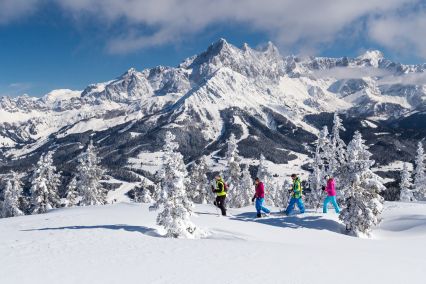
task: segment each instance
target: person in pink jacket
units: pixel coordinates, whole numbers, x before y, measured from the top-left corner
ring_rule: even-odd
[[[340,209],[338,203],[337,205],[336,195],[335,182],[333,177],[327,176],[326,175],[327,185],[325,188],[326,193],[327,191],[327,196],[323,204],[323,213],[327,213],[327,209],[328,203],[330,203],[331,202],[335,209],[336,213],[340,213]]]
[[[255,202],[255,206],[257,213],[257,217],[260,218],[262,217],[261,213],[262,211],[269,215],[270,211],[268,208],[267,208],[263,206],[265,195],[265,191],[263,182],[261,182],[259,178],[256,177],[255,182],[255,186],[256,186],[255,190],[255,194],[252,199],[252,202]]]

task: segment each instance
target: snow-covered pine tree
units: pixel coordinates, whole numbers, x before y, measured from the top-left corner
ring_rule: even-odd
[[[135,188],[135,202],[144,203],[152,203],[153,201],[153,197],[152,199],[151,193],[148,187],[148,184],[145,178],[143,178],[139,186],[139,190],[136,190]]]
[[[283,203],[284,203],[286,199],[286,195],[284,191],[283,190],[283,186],[278,179],[273,179],[272,186],[273,184],[273,191],[274,197],[273,195],[274,206],[279,207],[281,207]]]
[[[85,152],[81,154],[80,158],[78,160],[79,163],[76,170],[77,190],[81,198],[80,205],[86,206],[89,205],[100,205],[106,203],[106,191],[101,185],[100,181],[105,171],[101,168],[99,159],[96,151],[92,141],[90,141]]]
[[[278,203],[277,198],[281,189],[279,185],[277,180],[271,174],[270,177],[265,185],[265,203],[271,206],[277,206]]]
[[[348,146],[347,150],[348,160],[341,168],[339,174],[339,180],[343,182],[342,185],[344,187],[346,206],[341,212],[339,217],[344,223],[348,231],[357,236],[370,234],[372,228],[378,224],[381,220],[380,216],[383,209],[383,203],[384,199],[378,194],[385,189],[382,179],[371,171],[371,166],[375,163],[370,158],[372,154],[367,150],[368,148],[364,143],[361,134],[357,131]]]
[[[247,206],[251,204],[251,200],[254,194],[254,190],[253,181],[250,174],[248,166],[246,165],[243,169],[242,174],[240,179],[240,183],[238,187],[239,190],[237,195],[235,195],[234,200],[234,207],[239,208]]]
[[[152,198],[154,203],[158,203],[156,202],[161,198],[162,190],[161,183],[159,182],[155,182],[153,186],[153,191],[151,195]],[[152,207],[151,209],[153,209]]]
[[[175,141],[175,137],[172,133],[168,131],[165,136],[165,143],[163,147],[164,152],[160,177],[162,178],[161,183],[162,188],[159,198],[152,208],[156,209],[162,206],[163,210],[157,215],[157,224],[165,228],[167,237],[179,238],[177,237],[193,238],[203,233],[190,220],[193,204],[188,198],[185,186],[186,186],[187,171],[184,164],[183,157],[177,150],[179,146]]]
[[[400,190],[400,201],[408,202],[413,201],[414,201],[414,196],[413,196],[411,179],[410,172],[409,174],[407,163],[404,163],[403,168],[401,172]]]
[[[32,214],[37,214],[44,213],[53,208],[57,208],[60,204],[60,200],[58,194],[58,188],[60,184],[60,174],[56,172],[56,168],[53,164],[53,152],[49,150],[49,152],[41,156],[38,162],[31,178],[31,210]]]
[[[18,216],[25,215],[20,208],[20,204],[19,199],[22,194],[22,183],[19,178],[18,174],[12,171],[6,178],[4,187],[3,192],[3,200],[0,212],[0,217],[3,218]]]
[[[311,191],[307,198],[307,205],[311,207],[317,207],[319,203],[322,198],[322,187],[325,186],[325,177],[327,173],[327,169],[326,168],[329,163],[328,159],[330,155],[330,141],[328,129],[325,125],[319,135],[317,140],[315,154],[312,165],[313,170],[309,177],[309,183]]]
[[[194,164],[191,171],[190,176],[189,174],[188,191],[189,195],[193,201],[193,202],[201,204],[206,204],[209,199],[212,200],[211,191],[209,187],[209,182],[207,177],[208,167],[206,157],[202,156],[199,162]]]
[[[66,195],[66,199],[67,201],[66,206],[68,207],[72,207],[77,205],[79,197],[77,190],[77,181],[75,177],[73,177],[69,183],[68,183]]]
[[[346,162],[346,145],[344,141],[340,137],[340,131],[344,131],[346,130],[343,126],[341,119],[336,112],[334,115],[333,124],[331,135],[331,143],[329,149],[329,155],[328,160],[329,164],[328,169],[326,173],[334,177],[336,172],[340,166]]]
[[[140,200],[141,203],[152,203],[153,201],[153,200],[150,193],[149,189],[146,187],[145,187],[142,192],[142,194]]]
[[[280,203],[276,204],[277,206],[285,209],[286,208],[287,208],[289,201],[291,197],[290,189],[292,188],[292,183],[287,179],[285,179],[283,184],[282,185],[281,196]]]
[[[418,143],[417,154],[415,160],[414,181],[415,194],[418,199],[425,199],[426,197],[426,184],[425,167],[424,158],[425,160],[424,150],[423,146],[421,142]]]
[[[263,154],[261,154],[259,160],[259,164],[256,176],[257,177],[259,178],[261,182],[263,182],[265,190],[265,202],[267,205],[274,206],[276,205],[274,199],[276,194],[275,193],[275,187],[273,178],[266,165],[266,160]]]
[[[234,207],[234,200],[239,193],[239,186],[241,173],[241,169],[239,164],[240,160],[237,141],[234,134],[231,134],[229,139],[227,142],[227,150],[225,158],[227,161],[227,165],[224,174],[224,179],[228,187],[227,201],[230,207]]]

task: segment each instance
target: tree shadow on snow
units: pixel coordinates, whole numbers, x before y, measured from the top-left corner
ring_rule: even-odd
[[[412,214],[413,215],[409,215],[393,218],[385,219],[381,225],[380,223],[380,229],[388,231],[399,232],[415,229],[421,230],[422,232],[426,230],[426,216],[422,215],[418,215]]]
[[[205,212],[196,212],[198,211],[194,212],[196,215],[208,215],[217,216],[221,214],[219,213]]]
[[[319,230],[327,230],[332,232],[341,234],[345,232],[345,227],[340,223],[329,219],[325,219],[320,216],[305,216],[301,215],[295,216],[282,216],[276,217],[276,215],[266,218],[261,218],[255,219],[256,213],[246,212],[248,213],[242,213],[237,215],[232,218],[234,220],[248,222],[255,222],[263,224],[268,225],[285,228],[295,229],[299,229],[303,228]]]
[[[118,230],[122,230],[130,232],[136,232],[141,233],[148,236],[155,237],[162,237],[162,235],[158,234],[155,229],[142,226],[134,226],[122,224],[117,224],[113,225],[104,225],[82,226],[71,226],[44,228],[34,229],[20,230],[23,231],[39,231],[62,230],[86,230],[97,229]]]

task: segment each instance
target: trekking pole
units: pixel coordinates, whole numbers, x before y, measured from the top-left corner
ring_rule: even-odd
[[[315,209],[315,213],[317,213],[318,209],[320,206],[322,199],[322,194],[324,190],[321,190],[319,195],[318,202]]]
[[[318,199],[318,203],[316,208],[315,209],[315,213],[318,213],[318,208],[320,207],[322,199],[322,195],[325,190],[324,186],[321,190],[320,195]]]
[[[216,210],[217,215],[219,215],[219,210],[217,205],[216,200],[214,196],[214,189],[215,189],[213,185],[211,185],[211,189],[213,193],[213,197],[214,199],[213,204]]]

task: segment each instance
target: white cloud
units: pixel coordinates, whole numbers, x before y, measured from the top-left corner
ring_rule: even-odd
[[[321,70],[317,70],[313,72],[314,77],[319,78],[325,78],[348,79],[361,79],[367,77],[380,77],[389,76],[391,73],[385,70],[372,67],[356,67],[352,68],[342,67],[336,67],[334,68]]]
[[[370,67],[354,67],[350,68],[346,67],[335,67],[335,68],[320,70],[316,70],[311,74],[316,78],[334,78],[338,80],[353,79],[360,79],[368,77],[378,77],[378,83],[381,85],[393,84],[410,85],[426,85],[426,72],[416,73],[408,73],[400,75],[395,75],[391,72],[387,70]]]
[[[0,11],[4,3],[28,3],[25,7],[17,4],[15,9],[8,8],[9,17],[6,22],[32,10],[37,3],[45,3],[53,2],[77,19],[81,23],[85,17],[95,18],[107,28],[117,23],[125,23],[119,36],[111,36],[107,43],[108,51],[115,53],[124,53],[134,51],[146,47],[178,42],[198,35],[205,31],[207,27],[213,27],[218,24],[234,24],[245,25],[248,29],[266,33],[270,35],[271,39],[284,49],[298,46],[303,49],[312,50],[323,44],[329,44],[342,35],[351,40],[351,36],[344,34],[359,22],[366,22],[370,32],[361,35],[365,37],[371,36],[375,40],[382,44],[391,48],[394,37],[391,33],[382,35],[388,21],[402,9],[409,15],[417,12],[406,7],[414,7],[423,0],[299,0],[191,0],[34,0],[0,0]],[[411,42],[415,42],[419,53],[426,58],[426,49],[416,37],[416,32],[419,36],[425,34],[418,26],[424,25],[420,15],[418,21],[407,27],[413,31],[409,38]],[[401,28],[401,31],[394,34],[402,34],[406,30]]]
[[[16,82],[4,85],[0,83],[0,96],[16,96],[21,95],[28,92],[33,86],[33,84],[29,82]]]
[[[19,18],[35,11],[39,2],[39,0],[0,0],[0,25],[8,23]]]
[[[426,8],[421,8],[410,13],[388,15],[374,19],[370,22],[369,29],[370,37],[377,42],[391,49],[396,50],[404,54],[410,53],[413,54],[418,55],[423,58],[426,58]]]
[[[145,0],[141,1],[95,0],[57,0],[60,5],[76,14],[83,12],[89,13],[104,20],[113,21],[125,18],[128,22],[130,31],[117,38],[113,38],[109,43],[109,51],[114,52],[126,52],[149,46],[159,45],[168,43],[201,33],[206,27],[221,23],[234,23],[245,24],[249,28],[270,34],[274,41],[283,47],[288,47],[294,45],[302,45],[308,48],[333,41],[340,32],[356,21],[367,16],[391,12],[408,3],[416,2],[419,0],[347,0],[343,1],[327,0],[296,1],[290,0],[214,0]],[[150,34],[138,33],[136,27],[141,24],[154,30]]]
[[[426,85],[426,73],[422,72],[424,73],[410,73],[398,76],[394,76],[394,75],[385,77],[378,82],[381,84],[391,84],[412,85]]]

